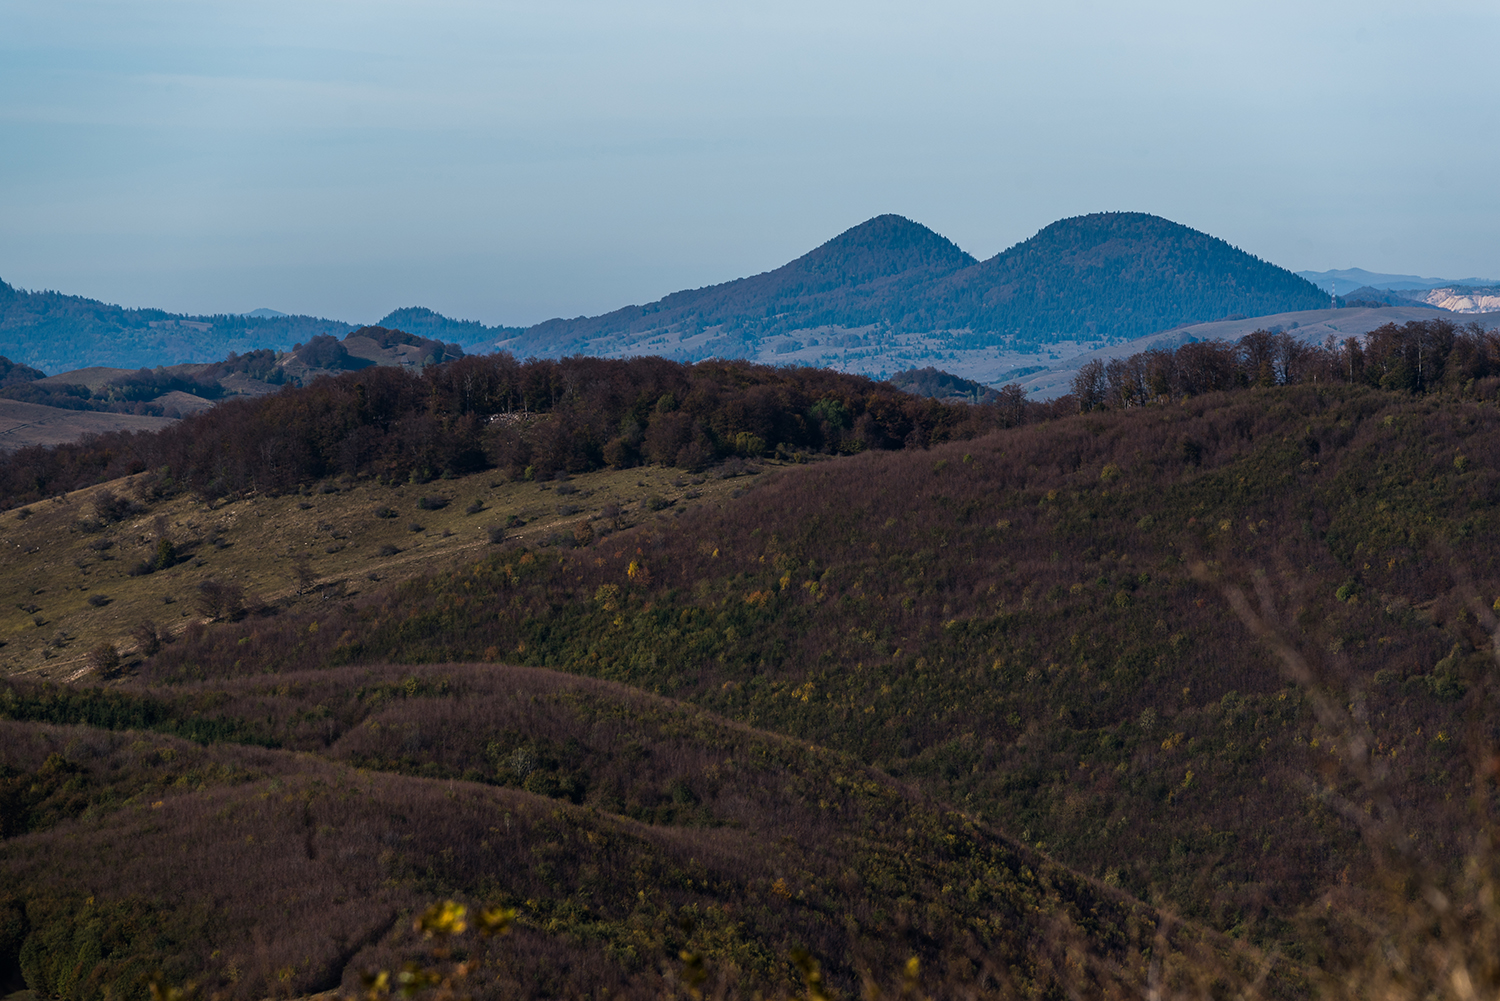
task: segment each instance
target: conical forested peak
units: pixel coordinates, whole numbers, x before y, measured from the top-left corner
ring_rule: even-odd
[[[840,234],[787,266],[787,268],[823,278],[836,278],[853,284],[919,269],[943,273],[975,264],[975,259],[949,240],[925,226],[897,214],[885,214],[873,218]]]
[[[1025,250],[1059,253],[1084,252],[1103,247],[1107,255],[1140,254],[1143,249],[1155,253],[1189,250],[1195,252],[1210,250],[1226,256],[1238,255],[1254,259],[1221,239],[1159,216],[1137,212],[1102,212],[1062,219],[1042,229],[1034,237],[996,256],[1000,258]]]
[[[399,329],[403,323],[453,322],[447,317],[429,308],[417,306],[400,308],[390,311],[380,322],[380,326]]]
[[[1136,212],[1107,212],[1067,218],[1047,226],[1035,235],[956,277],[957,299],[941,314],[948,324],[1010,334],[1027,343],[1081,337],[1130,338],[1195,322],[1329,307],[1329,297],[1308,281],[1203,232],[1154,215]]]

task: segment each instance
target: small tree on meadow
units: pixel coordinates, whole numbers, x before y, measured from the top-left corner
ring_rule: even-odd
[[[200,583],[197,604],[200,611],[213,620],[238,618],[244,612],[244,593],[241,587],[232,583],[209,579]]]

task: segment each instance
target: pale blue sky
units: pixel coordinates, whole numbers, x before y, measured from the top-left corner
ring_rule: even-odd
[[[399,306],[423,304],[458,317],[513,324],[590,313],[772,268],[879,212],[904,213],[985,258],[1061,217],[1114,208],[1153,212],[1209,232],[1293,270],[1352,267],[1427,275],[1500,277],[1500,75],[1494,67],[1500,4],[1485,2],[1048,2],[645,2],[445,0],[0,0],[0,277],[14,284],[196,313],[269,307],[368,322]]]

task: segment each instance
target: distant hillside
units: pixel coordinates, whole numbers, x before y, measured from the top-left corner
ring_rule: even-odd
[[[1304,279],[1246,253],[1217,238],[1155,216],[1139,213],[1103,213],[1061,220],[1022,243],[942,283],[902,319],[903,326],[957,329],[965,326],[978,333],[1009,335],[1024,343],[1044,342],[1069,335],[1115,340],[1132,338],[1190,323],[1330,306],[1329,297]]]
[[[1419,299],[1411,298],[1405,291],[1382,289],[1364,285],[1340,297],[1345,308],[1364,308],[1388,306],[1439,308]]]
[[[1144,213],[1101,213],[1062,220],[982,263],[933,230],[895,214],[874,217],[775,270],[591,317],[552,319],[525,329],[452,319],[425,307],[398,308],[378,325],[479,354],[503,348],[521,357],[658,355],[682,362],[719,358],[836,368],[883,378],[892,372],[933,365],[991,384],[1020,368],[1034,371],[1081,352],[1188,324],[1329,307],[1331,298],[1313,284],[1205,233]],[[91,366],[134,368],[206,361],[263,347],[283,351],[320,336],[341,337],[355,325],[258,309],[249,315],[188,317],[157,310],[129,310],[74,296],[25,292],[0,283],[0,353],[51,371]]]
[[[1461,279],[1429,278],[1406,274],[1375,273],[1358,268],[1318,272],[1301,270],[1297,274],[1333,295],[1344,296],[1363,288],[1393,291],[1410,290],[1426,290],[1458,285],[1488,287],[1500,285],[1500,281],[1474,277]]]
[[[122,431],[155,431],[171,425],[173,420],[159,416],[136,415],[126,412],[95,412],[87,410],[55,407],[0,398],[0,454],[32,446],[48,446],[77,441],[87,436]]]
[[[1462,314],[1470,314],[1500,311],[1500,288],[1492,286],[1450,285],[1428,290],[1415,290],[1397,293],[1403,297],[1402,305],[1424,305]]]
[[[743,345],[774,334],[823,326],[853,328],[890,321],[894,303],[923,294],[923,289],[934,280],[975,264],[974,258],[928,228],[897,215],[882,215],[847,231],[805,255],[773,271],[701,289],[679,292],[644,306],[629,306],[599,317],[550,320],[532,327],[507,345],[519,354],[559,355],[583,350],[604,336],[623,349],[650,354],[648,338],[664,333],[690,336],[711,333],[701,355],[744,356]]]
[[[991,259],[979,263],[940,235],[901,216],[883,215],[847,231],[808,254],[774,271],[590,318],[558,319],[539,324],[505,345],[521,355],[657,353],[687,359],[714,355],[827,364],[879,355],[885,362],[980,346],[1025,350],[1059,343],[1127,339],[1194,322],[1330,306],[1330,297],[1302,278],[1188,227],[1143,213],[1104,213],[1063,220]],[[911,344],[910,336],[928,337],[930,343]]]
[[[957,376],[932,366],[896,373],[886,381],[905,392],[934,399],[975,403],[992,402],[997,395],[996,391],[977,382]]]
[[[128,309],[91,299],[53,292],[29,292],[0,281],[0,354],[53,373],[91,367],[130,369],[213,362],[226,357],[268,348],[282,353],[321,336],[340,337],[359,326],[349,322],[283,313],[263,308],[245,314],[193,316],[154,309]],[[523,327],[488,326],[475,321],[455,320],[427,308],[411,307],[392,311],[375,326],[411,334],[422,340],[481,352],[493,350],[497,342],[522,334]]]
[[[128,309],[86,298],[53,292],[29,292],[0,281],[0,354],[30,366],[54,372],[93,366],[129,368],[209,362],[260,348],[284,350],[320,334],[341,336],[356,325],[306,316],[190,316],[153,309]]]
[[[14,363],[9,358],[0,357],[0,385],[6,385],[29,382],[44,378],[45,372],[20,364]]]
[[[0,356],[0,452],[36,445],[79,441],[86,435],[118,430],[160,429],[177,419],[207,410],[224,399],[265,396],[285,386],[310,383],[319,377],[378,366],[415,370],[464,357],[463,348],[402,331],[373,326],[356,329],[341,339],[322,333],[284,353],[262,348],[214,362],[133,369],[104,366],[85,367],[51,376]],[[119,415],[105,420],[100,414]]]
[[[493,350],[497,342],[520,335],[526,329],[521,327],[487,326],[477,321],[452,319],[426,307],[409,307],[392,311],[379,321],[378,326],[403,331],[436,341],[455,343],[468,351],[482,353]]]

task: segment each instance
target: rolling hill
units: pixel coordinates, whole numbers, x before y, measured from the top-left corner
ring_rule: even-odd
[[[343,338],[361,325],[262,309],[247,314],[194,316],[155,309],[128,309],[79,296],[22,290],[0,281],[0,355],[53,374],[94,367],[130,370],[214,363],[232,355],[267,350],[283,353],[319,337]],[[491,344],[499,337],[516,334],[518,328],[488,327],[469,321],[455,321],[425,308],[396,310],[371,328],[398,329],[416,338],[444,343]]]
[[[894,301],[921,295],[927,282],[975,264],[973,258],[933,231],[900,216],[884,214],[849,230],[801,257],[771,272],[698,290],[679,292],[649,305],[627,307],[599,317],[546,321],[505,342],[506,348],[521,355],[557,356],[569,353],[609,354],[631,351],[663,334],[672,334],[672,344],[690,344],[703,355],[743,350],[742,346],[774,334],[823,327],[857,328],[888,322]],[[661,353],[674,357],[681,355],[680,349]]]
[[[361,973],[421,954],[409,920],[436,895],[517,908],[518,934],[487,949],[494,972],[473,984],[479,997],[662,997],[689,951],[736,996],[783,995],[796,980],[791,958],[802,947],[822,958],[827,985],[843,996],[858,992],[862,973],[897,984],[905,959],[919,956],[927,990],[995,997],[1062,989],[1063,972],[1081,968],[1116,989],[1132,979],[1162,920],[1152,909],[1085,878],[846,755],[731,722],[701,709],[618,685],[533,669],[476,664],[327,671],[284,680],[287,694],[268,693],[260,682],[202,687],[192,697],[221,705],[210,743],[98,724],[106,719],[163,722],[183,706],[179,689],[120,690],[87,706],[23,684],[0,688],[8,715],[72,717],[72,725],[0,720],[0,751],[11,768],[0,779],[7,810],[0,849],[0,961],[11,959],[34,990],[82,997],[134,997],[149,971],[230,1000],[337,990],[359,993]],[[326,727],[305,724],[313,702],[335,708]],[[1179,949],[1202,932],[1162,928]]]
[[[20,290],[0,280],[0,354],[52,373],[93,366],[133,368],[216,361],[232,353],[246,353],[259,349],[286,350],[319,334],[341,336],[355,325],[313,317],[280,315],[267,317],[221,315],[194,317],[153,309],[127,309],[78,296]]]
[[[738,995],[791,992],[798,944],[814,952],[842,997],[915,955],[932,996],[1140,996],[1168,984],[1168,996],[1455,996],[1459,968],[1481,997],[1497,986],[1494,596],[1500,592],[1500,338],[1432,323],[1379,329],[1357,354],[1300,353],[1289,336],[1151,355],[1145,397],[1109,392],[1092,408],[947,407],[844,376],[793,369],[572,359],[484,372],[502,360],[467,358],[414,373],[371,367],[187,420],[156,438],[53,451],[89,471],[142,459],[133,477],[58,496],[41,453],[4,464],[5,520],[7,682],[0,686],[0,951],[40,990],[74,998],[142,996],[152,968],[239,999],[357,984],[361,970],[413,957],[412,917],[442,898],[518,908],[518,929],[481,996],[574,996],[585,979],[628,997],[681,990],[696,955]],[[594,452],[602,434],[636,421],[643,439],[672,453]],[[502,514],[535,523],[498,541],[484,529]],[[194,427],[205,440],[161,460]],[[539,403],[515,420],[521,386]],[[892,433],[920,417],[924,434]]]
[[[139,370],[92,366],[50,376],[0,357],[0,453],[36,445],[56,445],[122,429],[159,430],[179,418],[209,410],[221,400],[269,395],[286,385],[300,386],[321,376],[376,366],[418,369],[463,357],[460,347],[381,327],[361,327],[346,334],[342,340],[320,333],[286,353],[260,349],[208,363],[190,363]]]

